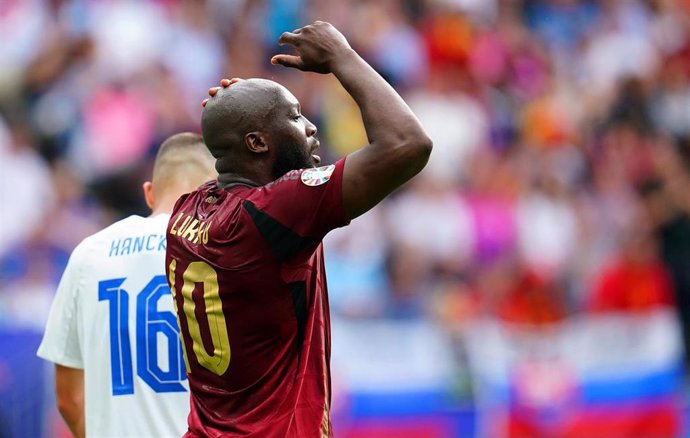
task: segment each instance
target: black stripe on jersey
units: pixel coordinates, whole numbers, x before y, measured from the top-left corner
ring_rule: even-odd
[[[303,237],[281,224],[272,217],[259,209],[251,201],[243,200],[243,206],[254,222],[257,227],[259,232],[279,260],[282,261],[288,260],[311,243],[313,243],[313,239]]]
[[[298,331],[298,335],[297,339],[298,343],[298,350],[301,350],[303,341],[307,315],[306,294],[306,283],[302,281],[287,284],[290,288],[292,296],[292,300],[297,322]]]

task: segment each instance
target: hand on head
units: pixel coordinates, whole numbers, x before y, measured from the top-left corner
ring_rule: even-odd
[[[241,78],[235,78],[229,79],[225,78],[220,80],[220,87],[213,87],[209,88],[208,93],[210,97],[214,97],[222,88],[226,88],[242,80]],[[207,98],[202,101],[202,106],[205,107],[208,102],[209,98]]]

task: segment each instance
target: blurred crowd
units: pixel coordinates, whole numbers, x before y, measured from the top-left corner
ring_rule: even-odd
[[[0,324],[42,328],[54,289],[71,251],[82,238],[128,214],[148,215],[139,186],[149,177],[156,148],[166,136],[184,130],[198,131],[202,98],[221,77],[266,77],[284,84],[301,100],[304,114],[318,126],[325,163],[367,144],[357,107],[333,78],[270,66],[270,55],[289,49],[277,45],[279,34],[318,19],[329,21],[343,31],[352,45],[406,98],[434,141],[435,149],[424,172],[374,210],[328,236],[325,243],[332,313],[345,318],[427,318],[457,332],[476,317],[490,315],[512,322],[543,325],[583,312],[640,312],[661,306],[675,305],[686,328],[690,326],[690,0],[148,0],[2,0],[0,8]]]

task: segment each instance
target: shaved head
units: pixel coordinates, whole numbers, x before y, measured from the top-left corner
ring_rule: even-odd
[[[171,136],[162,143],[158,151],[154,165],[152,181],[154,195],[159,198],[169,194],[178,196],[184,193],[190,192],[206,181],[215,178],[214,159],[205,145],[201,136],[194,133],[182,133]]]
[[[277,105],[288,96],[297,101],[286,88],[275,82],[264,79],[246,79],[238,82],[227,88],[222,89],[211,99],[203,110],[201,122],[204,141],[213,155],[217,158],[231,152],[233,148],[244,145],[244,138],[247,133],[264,130],[270,125],[272,114],[275,110]]]
[[[249,180],[257,184],[264,184],[281,176],[290,170],[314,166],[312,151],[319,147],[315,137],[316,127],[301,114],[301,107],[296,97],[280,84],[269,80],[256,78],[239,81],[221,89],[209,99],[203,110],[201,123],[204,142],[213,156],[217,159],[216,166],[221,184],[230,183],[235,179]]]

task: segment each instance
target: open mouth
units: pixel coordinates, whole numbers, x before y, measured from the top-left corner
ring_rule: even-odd
[[[315,152],[319,149],[320,143],[318,140],[315,143],[314,147],[312,148],[312,152],[311,156],[312,160],[315,164],[317,164],[321,163],[321,157],[318,155],[313,152]]]

